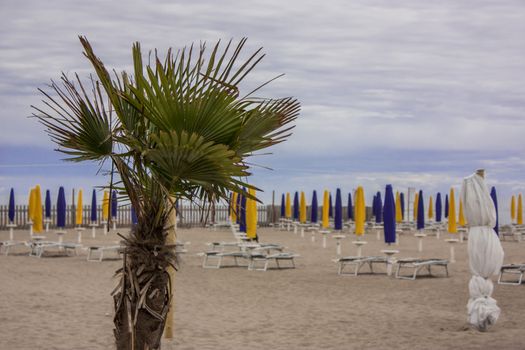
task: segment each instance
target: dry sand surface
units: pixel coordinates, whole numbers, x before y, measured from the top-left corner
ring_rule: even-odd
[[[206,250],[206,242],[221,240],[232,241],[232,232],[191,229],[179,231],[179,240],[191,242],[176,279],[176,294],[175,339],[164,342],[163,349],[371,349],[525,349],[525,286],[495,285],[494,295],[502,310],[500,320],[489,332],[481,333],[468,328],[466,322],[466,307],[469,279],[466,242],[456,246],[457,263],[449,265],[450,278],[422,278],[415,281],[399,280],[381,274],[353,277],[337,275],[333,260],[336,252],[334,239],[328,239],[328,248],[322,249],[319,238],[316,243],[292,233],[268,229],[258,230],[262,241],[281,243],[302,256],[296,260],[297,269],[293,270],[249,271],[245,268],[202,269],[198,253]],[[0,349],[113,349],[112,300],[109,294],[116,281],[111,277],[122,261],[86,262],[85,251],[74,257],[28,257],[25,249],[20,249],[18,254],[0,257]],[[445,242],[434,237],[426,237],[422,257],[448,257],[449,251]],[[525,262],[525,243],[503,242],[507,262]],[[405,234],[401,240],[399,257],[418,257],[416,238]],[[374,234],[366,234],[365,239],[369,243],[362,248],[365,255],[377,255],[386,245],[377,241]],[[96,240],[84,235],[84,244],[104,243],[109,245],[119,239],[114,232],[104,236],[99,233]],[[343,243],[343,255],[355,255],[355,249],[349,237]],[[28,232],[16,231],[16,239],[28,239]],[[72,231],[66,235],[66,241],[75,241],[76,235]],[[0,239],[7,239],[7,232],[0,232]],[[54,233],[48,233],[48,238],[54,238]]]

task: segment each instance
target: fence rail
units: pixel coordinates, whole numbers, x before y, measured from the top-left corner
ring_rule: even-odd
[[[228,221],[228,206],[224,205],[210,205],[202,206],[194,204],[187,204],[183,203],[178,206],[178,214],[179,226],[184,227],[203,227],[211,223],[224,222]],[[258,226],[267,226],[271,223],[279,222],[280,214],[280,206],[276,206],[266,205],[266,206],[257,206]],[[132,222],[131,211],[131,205],[122,205],[117,208],[117,217],[112,219],[119,226],[130,226]],[[14,222],[19,230],[28,228],[28,205],[19,205],[15,207],[15,218]],[[69,204],[66,208],[66,227],[75,227],[76,206]],[[9,222],[7,205],[0,205],[0,230],[5,230]],[[83,225],[91,223],[91,206],[83,206]],[[57,215],[56,206],[53,206],[51,212],[51,228],[55,224]],[[100,223],[102,215],[102,206],[97,206],[97,223]],[[343,217],[347,217],[347,207],[343,208]],[[371,217],[371,209],[367,207],[367,218]],[[307,217],[310,218],[310,206],[307,209]],[[322,207],[320,207],[318,217],[321,218]]]

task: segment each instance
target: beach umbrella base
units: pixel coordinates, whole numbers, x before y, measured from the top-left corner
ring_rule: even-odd
[[[392,268],[395,261],[393,257],[394,255],[399,253],[399,250],[387,249],[383,249],[385,250],[381,250],[381,253],[385,254],[387,258],[387,275],[390,276],[392,275]]]
[[[102,221],[101,224],[103,225],[103,229],[104,235],[107,235],[108,227],[108,222],[106,221]]]
[[[341,240],[347,237],[345,236],[347,235],[333,235],[332,238],[334,238],[336,241],[336,253],[339,257],[342,253],[341,244]]]
[[[46,233],[49,232],[49,228],[50,224],[52,221],[51,219],[47,218],[44,220],[45,226],[45,231]]]
[[[79,244],[82,243],[82,234],[84,230],[85,232],[85,228],[81,227],[76,227],[75,229],[77,233],[77,241]]]
[[[459,242],[459,239],[446,239],[445,242],[447,242],[450,246],[450,261],[451,263],[455,263],[456,262],[455,258],[455,254],[454,245],[455,244]]]
[[[55,235],[56,233],[58,237],[58,241],[60,244],[63,243],[63,236],[67,233],[64,231],[55,231]]]
[[[357,256],[360,257],[362,256],[362,246],[367,244],[367,242],[365,241],[353,241],[352,243],[356,246],[357,250]]]
[[[92,229],[92,238],[96,238],[96,229],[98,226],[98,224],[94,223],[93,223],[89,225]]]
[[[116,218],[113,219],[112,229],[115,230],[117,229],[116,222]]]
[[[418,238],[418,252],[422,252],[423,250],[423,238],[427,236],[425,233],[416,233],[414,236]]]
[[[325,248],[327,247],[327,234],[328,234],[332,231],[326,230],[321,230],[318,232],[322,234],[322,247]]]
[[[33,222],[31,221],[28,222],[29,228],[29,233],[30,237],[33,237]]]
[[[18,226],[17,225],[13,223],[8,223],[10,224],[7,224],[8,229],[9,227],[9,236],[11,241],[15,240],[14,239],[14,228]]]

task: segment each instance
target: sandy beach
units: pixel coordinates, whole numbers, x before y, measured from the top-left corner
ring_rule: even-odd
[[[322,249],[320,237],[312,244],[309,234],[305,239],[290,232],[259,228],[261,242],[276,242],[301,255],[296,261],[297,268],[288,270],[250,271],[241,267],[224,268],[218,270],[201,268],[202,258],[196,254],[207,249],[206,242],[222,240],[231,241],[233,237],[229,230],[178,229],[179,240],[190,242],[176,279],[175,339],[164,342],[163,349],[448,349],[525,349],[525,337],[523,333],[525,302],[523,286],[495,285],[494,296],[502,310],[498,323],[486,333],[480,333],[467,327],[466,314],[469,275],[466,242],[456,245],[457,263],[449,265],[450,277],[419,278],[415,281],[398,280],[381,273],[354,277],[337,275],[333,260],[336,256],[335,240],[329,238],[327,249]],[[106,260],[100,263],[86,261],[86,251],[71,257],[46,256],[40,259],[27,256],[27,248],[20,248],[17,252],[0,258],[0,349],[113,349],[112,299],[109,295],[115,284],[113,273],[121,264],[121,260]],[[417,253],[417,240],[409,233],[401,237],[399,257],[449,257],[449,248],[443,237],[439,240],[432,236],[425,238],[423,253]],[[525,262],[523,243],[503,242],[506,263]],[[364,255],[379,255],[385,244],[377,240],[374,233],[365,234]],[[113,243],[119,239],[114,231],[105,236],[99,231],[96,240],[84,233],[83,245]],[[343,255],[355,255],[356,249],[350,242],[354,239],[350,236],[342,243]],[[15,231],[15,239],[28,239],[28,231]],[[69,231],[64,241],[75,241],[77,235]],[[0,240],[8,239],[8,232],[0,232]],[[46,235],[53,240],[55,235],[51,232]]]

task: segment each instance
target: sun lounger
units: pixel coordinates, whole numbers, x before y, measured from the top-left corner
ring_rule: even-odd
[[[204,257],[202,267],[205,268],[209,268],[218,269],[222,267],[230,266],[232,265],[223,265],[223,258],[229,257],[234,259],[234,266],[241,266],[238,262],[238,258],[246,258],[246,252],[240,251],[225,252],[218,250],[212,250],[214,251],[209,251],[197,254]],[[211,263],[209,262],[215,261],[215,263]]]
[[[338,264],[338,275],[349,275],[358,276],[359,272],[363,265],[369,265],[370,273],[374,273],[373,268],[373,264],[379,263],[387,265],[387,258],[383,256],[348,256],[333,260]],[[345,266],[348,265],[354,266],[354,269],[352,273],[343,272]]]
[[[275,261],[277,269],[291,269],[295,268],[294,258],[299,257],[299,255],[291,252],[279,252],[271,254],[267,254],[261,251],[255,251],[247,253],[247,258],[249,261],[248,270],[255,271],[267,271],[271,261]],[[281,266],[280,262],[285,261],[291,262],[288,266]],[[258,268],[258,264],[262,264],[262,266]]]
[[[448,260],[444,259],[416,259],[409,258],[405,259],[398,259],[396,263],[397,263],[396,275],[395,276],[396,278],[401,279],[415,280],[419,271],[426,266],[429,275],[432,275],[431,270],[431,266],[438,266],[443,267],[445,271],[446,277],[448,277]],[[401,275],[400,273],[402,269],[413,269],[413,275]]]
[[[6,241],[0,242],[0,250],[3,249],[6,256],[9,255],[10,250],[12,247],[21,246],[27,246],[26,242],[24,241],[19,241],[10,240]]]
[[[121,245],[113,245],[109,246],[91,246],[87,247],[88,250],[87,261],[94,262],[101,262],[104,258],[104,254],[108,252],[113,252],[117,253],[119,258],[120,258],[120,254],[123,250],[123,246]]]
[[[523,276],[525,272],[525,264],[508,264],[502,266],[500,272],[498,279],[498,284],[515,285],[519,285],[521,284],[523,280]],[[504,281],[503,278],[504,274],[518,275],[518,277],[516,281]]]
[[[76,254],[76,249],[82,245],[75,243],[60,242],[52,241],[37,240],[39,241],[30,241],[25,243],[30,249],[29,257],[30,256],[41,258],[45,251],[51,249],[56,249],[56,251],[60,253],[64,253],[66,256],[69,255],[69,252],[72,251]]]

